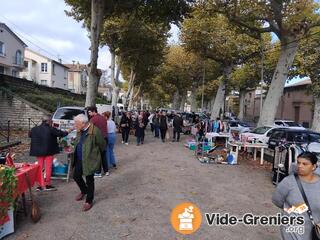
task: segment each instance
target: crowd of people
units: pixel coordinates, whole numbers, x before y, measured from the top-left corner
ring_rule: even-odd
[[[91,209],[93,205],[94,193],[94,178],[104,175],[108,176],[110,168],[117,169],[116,159],[113,150],[116,140],[116,126],[114,122],[111,118],[111,112],[104,112],[102,115],[98,113],[96,107],[89,107],[87,110],[89,118],[84,114],[77,115],[74,119],[74,127],[77,132],[74,142],[74,152],[71,164],[73,171],[73,177],[79,188],[80,192],[75,199],[77,201],[85,200],[82,210],[87,211]],[[51,118],[48,116],[42,119],[42,124],[31,129],[30,134],[31,140],[30,155],[36,157],[41,170],[39,186],[36,191],[53,191],[58,189],[51,185],[52,165],[55,154],[59,153],[59,145],[57,139],[68,135],[73,129],[69,129],[66,131],[58,130],[52,126]],[[46,173],[43,174],[42,170]]]

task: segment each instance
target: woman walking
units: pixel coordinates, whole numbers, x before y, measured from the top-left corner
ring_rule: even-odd
[[[143,113],[141,113],[137,118],[135,126],[135,130],[136,128],[135,134],[137,138],[137,146],[139,146],[139,145],[144,143],[145,129],[146,125],[144,119]]]
[[[168,122],[167,118],[166,113],[167,112],[163,111],[161,116],[160,117],[160,130],[162,142],[165,142],[166,133],[168,128]]]
[[[297,173],[293,175],[290,175],[280,182],[272,198],[273,203],[278,207],[284,210],[285,215],[292,217],[299,217],[304,219],[301,226],[297,224],[293,225],[281,225],[281,231],[282,239],[287,240],[293,240],[297,239],[302,240],[312,240],[312,230],[314,226],[320,224],[320,176],[314,173],[317,167],[317,158],[312,152],[303,152],[298,156],[297,165]],[[314,220],[311,222],[310,215],[307,211],[308,207]],[[303,197],[303,190],[305,193],[305,197]],[[290,231],[294,228],[297,231]]]
[[[107,121],[108,137],[107,147],[106,152],[106,160],[107,158],[109,162],[108,165],[111,166],[116,169],[117,168],[116,161],[114,154],[114,151],[113,151],[116,140],[116,126],[114,122],[111,118],[111,112],[107,111],[108,112],[103,113]]]
[[[132,123],[131,118],[131,114],[128,112],[125,113],[124,112],[121,118],[120,124],[122,135],[122,144],[124,144],[128,145],[128,141],[130,130]]]

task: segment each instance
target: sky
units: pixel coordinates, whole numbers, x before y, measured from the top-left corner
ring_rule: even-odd
[[[0,22],[4,23],[14,32],[32,49],[46,56],[55,60],[61,58],[63,63],[72,63],[72,61],[79,62],[86,65],[90,59],[90,42],[87,36],[87,31],[82,27],[82,23],[77,22],[71,17],[66,16],[64,10],[70,9],[63,0],[6,0],[1,1]],[[108,69],[110,65],[110,55],[107,46],[99,50],[98,67],[101,69]],[[171,40],[170,38],[168,43],[176,43],[178,40],[178,27],[173,27]]]

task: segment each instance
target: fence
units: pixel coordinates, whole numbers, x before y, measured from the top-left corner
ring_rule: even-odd
[[[0,136],[5,139],[8,144],[10,141],[10,120],[8,120],[7,123],[2,124],[0,121]],[[6,125],[6,127],[3,126]]]

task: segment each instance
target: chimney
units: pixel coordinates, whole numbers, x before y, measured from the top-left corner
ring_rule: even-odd
[[[58,59],[59,63],[62,63],[62,59],[60,58]]]
[[[73,65],[75,65],[75,60],[72,60]]]

